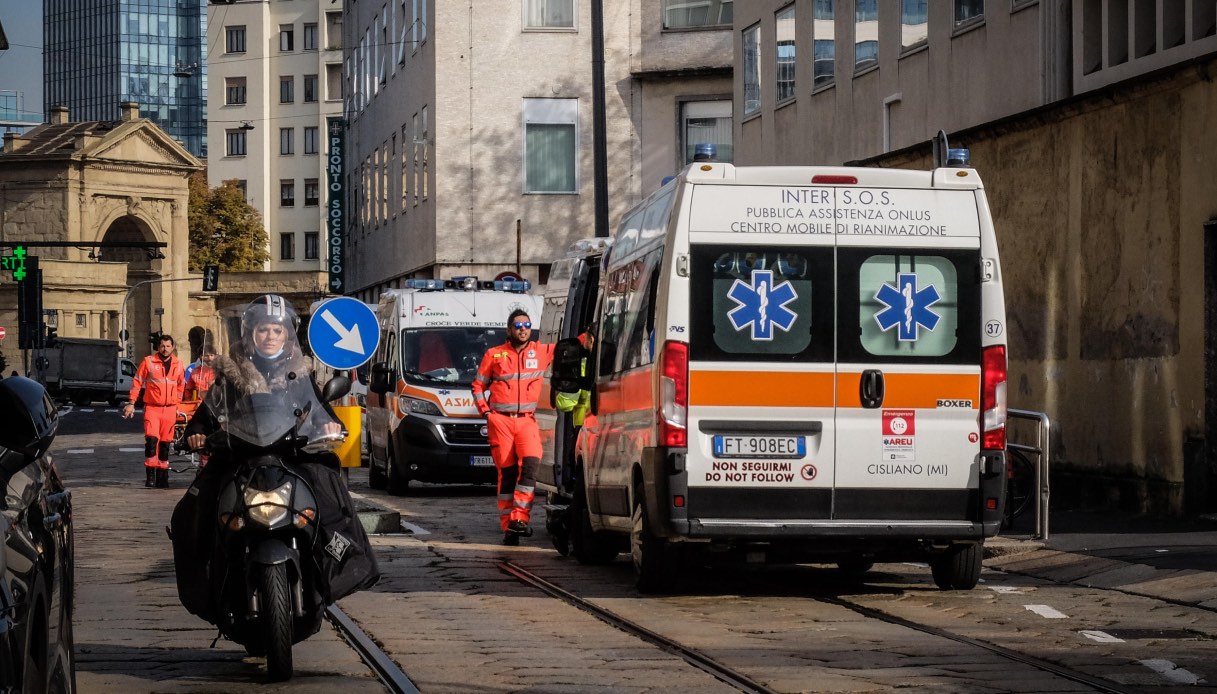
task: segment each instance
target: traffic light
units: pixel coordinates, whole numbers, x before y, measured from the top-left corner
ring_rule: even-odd
[[[218,290],[218,278],[219,270],[218,265],[205,265],[203,273],[203,291],[208,292],[213,292]]]
[[[46,327],[45,347],[49,348],[56,347],[58,339],[57,334],[57,328]]]
[[[24,277],[18,281],[18,349],[36,349],[42,347],[43,342],[42,279],[37,257],[26,257],[24,265],[25,270]]]

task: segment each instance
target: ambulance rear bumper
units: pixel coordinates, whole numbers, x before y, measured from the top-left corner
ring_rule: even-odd
[[[876,539],[898,539],[935,541],[977,541],[997,534],[997,523],[991,528],[985,524],[966,521],[873,521],[795,520],[791,519],[765,520],[695,518],[685,521],[673,522],[673,531],[691,538],[760,540],[765,539],[855,539],[860,541]]]

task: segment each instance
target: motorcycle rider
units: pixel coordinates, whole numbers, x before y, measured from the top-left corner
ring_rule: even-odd
[[[214,546],[219,492],[241,464],[224,447],[208,446],[208,437],[221,428],[216,415],[224,411],[223,402],[236,402],[244,394],[287,392],[286,405],[305,418],[300,427],[301,435],[309,430],[310,439],[340,435],[343,427],[328,404],[321,402],[320,393],[312,378],[312,371],[296,337],[299,320],[288,302],[279,295],[264,295],[251,302],[242,312],[240,341],[232,346],[227,356],[216,356],[212,363],[216,374],[215,383],[208,391],[204,404],[190,420],[185,433],[186,442],[192,450],[209,449],[209,459],[174,513],[172,528],[180,596],[190,611],[215,623],[208,613],[209,605],[188,602],[188,597],[208,594],[208,564],[214,557],[205,549]],[[339,474],[340,462],[333,452],[300,453],[296,461],[298,470],[315,488],[320,478]],[[336,504],[354,509],[344,487]],[[378,573],[372,560],[373,583]],[[321,407],[309,408],[319,402]]]

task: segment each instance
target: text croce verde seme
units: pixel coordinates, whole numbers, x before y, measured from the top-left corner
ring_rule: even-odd
[[[743,217],[732,219],[729,231],[740,233],[829,234],[893,236],[950,236],[946,225],[922,199],[918,206],[918,191],[838,189],[835,205],[832,190],[820,188],[779,188],[766,190],[768,200],[757,199],[742,208]]]

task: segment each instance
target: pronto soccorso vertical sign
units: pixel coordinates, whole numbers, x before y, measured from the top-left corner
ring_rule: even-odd
[[[328,146],[326,171],[327,189],[327,216],[329,252],[328,263],[329,288],[331,292],[342,293],[344,285],[345,247],[345,201],[344,188],[345,166],[345,119],[330,116],[327,120]]]

